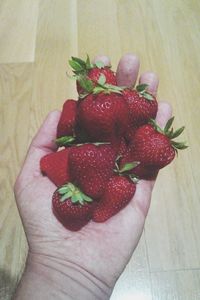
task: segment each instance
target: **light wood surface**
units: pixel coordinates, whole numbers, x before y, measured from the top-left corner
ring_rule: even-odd
[[[152,70],[158,73],[160,78],[159,98],[171,102],[176,117],[175,126],[186,125],[186,130],[183,136],[190,146],[188,150],[181,152],[175,162],[161,171],[153,193],[152,202],[142,238],[130,262],[117,283],[111,299],[116,300],[180,300],[200,300],[200,200],[200,180],[199,153],[200,137],[199,133],[200,119],[199,83],[200,73],[200,2],[196,0],[139,0],[40,0],[0,0],[0,126],[1,130],[0,149],[0,183],[1,187],[0,208],[0,299],[10,299],[14,288],[22,273],[27,251],[27,244],[14,199],[12,187],[30,142],[49,110],[60,109],[64,99],[76,96],[74,83],[66,77],[67,62],[71,55],[85,57],[86,52],[92,57],[98,54],[105,54],[111,57],[114,70],[120,56],[131,51],[141,57],[141,71]]]

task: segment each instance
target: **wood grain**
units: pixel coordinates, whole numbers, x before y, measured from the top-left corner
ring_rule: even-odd
[[[35,45],[36,32],[37,26],[38,8],[39,0],[21,0],[17,1],[9,0],[2,0],[0,3],[0,18],[1,22],[0,31],[1,49],[0,54],[0,63],[13,63],[30,62],[34,61]]]
[[[1,243],[0,260],[0,299],[10,299],[11,293],[19,279],[25,263],[27,247],[26,241],[23,229],[16,206],[13,193],[13,187],[17,173],[26,153],[29,141],[27,128],[29,128],[30,101],[32,93],[32,64],[5,64],[0,66],[0,88],[1,110],[1,122],[0,126],[2,131],[1,141],[0,178],[1,200],[0,205],[1,209],[0,226],[0,239]]]
[[[66,76],[67,62],[71,55],[85,57],[87,53],[92,57],[98,54],[109,55],[115,70],[119,59],[125,53],[133,52],[141,58],[140,74],[147,70],[152,70],[160,75],[159,99],[166,100],[172,104],[175,117],[175,127],[185,125],[186,129],[182,139],[188,141],[189,149],[180,153],[177,160],[160,172],[153,194],[151,206],[141,241],[129,264],[118,281],[112,295],[111,300],[128,300],[132,299],[143,300],[195,300],[200,299],[200,241],[199,237],[200,225],[200,187],[199,149],[200,141],[199,129],[200,123],[199,81],[200,75],[200,2],[196,0],[159,1],[137,0],[102,0],[44,0],[28,1],[1,0],[0,5],[0,126],[1,130],[0,149],[0,184],[1,188],[0,205],[0,299],[11,299],[12,292],[20,276],[24,266],[27,248],[25,237],[19,215],[15,203],[12,188],[30,142],[48,112],[55,109],[61,109],[63,101],[68,98],[76,98],[75,83]]]
[[[188,300],[193,299],[191,300],[196,300],[200,299],[200,284],[199,286],[200,278],[200,270],[180,270],[178,271],[161,272],[156,272],[151,274],[152,278],[152,287],[153,285],[152,294],[154,300],[173,300],[171,299],[180,300],[184,299]]]
[[[58,109],[60,110],[64,101],[69,98],[77,99],[77,93],[75,87],[75,82],[68,77],[66,73],[68,70],[68,60],[73,55],[77,56],[77,29],[75,20],[76,18],[76,1],[52,1],[46,0],[40,2],[39,11],[38,28],[35,49],[35,57],[33,81],[33,94],[31,104],[31,118],[30,135],[33,136],[39,126],[49,112],[50,111]],[[57,20],[56,16],[60,16]]]

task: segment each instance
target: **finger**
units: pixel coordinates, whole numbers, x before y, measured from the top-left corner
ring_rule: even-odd
[[[158,102],[158,110],[157,114],[156,119],[157,124],[162,128],[164,128],[168,120],[171,118],[172,114],[172,109],[171,105],[167,102],[162,101],[163,102],[159,101],[161,102]]]
[[[127,86],[129,87],[134,86],[135,82],[136,82],[139,70],[140,63],[139,59],[136,55],[132,54],[125,54],[120,60],[118,65],[116,74],[117,80],[117,84],[120,86]]]
[[[104,55],[99,55],[95,56],[95,57],[93,61],[93,63],[100,61],[106,66],[111,66],[111,63],[109,57],[108,57]]]
[[[150,72],[147,72],[143,73],[140,77],[139,82],[140,84],[144,83],[148,84],[148,91],[152,94],[156,96],[159,83],[159,79],[156,73]]]
[[[55,151],[57,147],[56,146],[54,141],[56,137],[57,126],[61,113],[58,111],[53,111],[48,115],[43,124],[36,135],[33,139],[29,148],[27,155],[20,173],[16,181],[15,188],[17,185],[17,189],[21,189],[24,185],[31,181],[34,178],[41,175],[40,170],[40,159],[47,154]],[[20,184],[20,188],[19,187]]]

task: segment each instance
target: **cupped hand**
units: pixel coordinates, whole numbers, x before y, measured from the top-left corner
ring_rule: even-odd
[[[31,144],[21,171],[16,181],[14,189],[17,203],[24,227],[29,246],[29,263],[34,262],[48,265],[52,269],[60,269],[60,273],[70,269],[76,270],[83,276],[87,277],[94,281],[103,288],[112,290],[117,279],[124,269],[137,245],[142,233],[147,213],[149,208],[154,181],[150,181],[142,180],[138,182],[136,192],[131,202],[121,211],[116,215],[104,223],[100,223],[90,222],[78,232],[72,232],[63,227],[57,220],[52,212],[51,205],[51,199],[56,187],[48,178],[43,176],[40,171],[40,160],[42,156],[57,150],[54,141],[56,137],[56,129],[60,116],[60,112],[56,111],[50,113],[34,138]],[[118,85],[125,86],[133,86],[137,80],[139,68],[139,60],[134,54],[126,54],[121,59],[118,65],[117,72],[117,79]],[[147,83],[149,91],[155,95],[158,87],[158,77],[152,72],[146,72],[139,77],[139,83]],[[171,116],[171,107],[165,102],[159,102],[159,109],[156,119],[162,128]],[[94,59],[103,61],[106,65],[110,64],[109,58],[103,56],[99,56]]]

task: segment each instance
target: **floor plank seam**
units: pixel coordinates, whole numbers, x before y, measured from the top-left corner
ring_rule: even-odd
[[[150,274],[157,273],[164,273],[173,272],[177,272],[192,271],[200,271],[200,268],[179,268],[181,269],[177,269],[161,270],[149,270]]]

